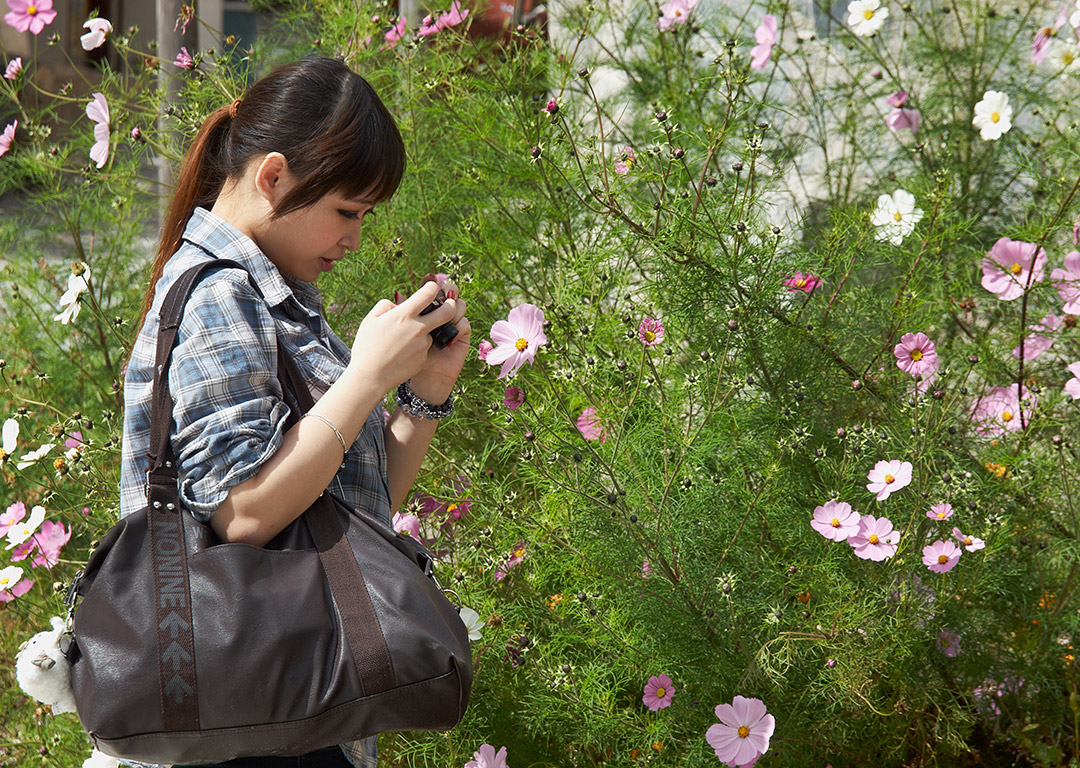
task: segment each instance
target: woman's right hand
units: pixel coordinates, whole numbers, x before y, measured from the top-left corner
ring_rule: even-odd
[[[357,331],[352,348],[352,357],[349,367],[375,379],[383,391],[389,391],[419,372],[427,362],[429,349],[433,343],[430,332],[437,327],[454,319],[456,308],[455,299],[447,299],[442,306],[423,316],[419,314],[436,299],[439,289],[435,282],[427,282],[399,305],[385,299],[378,302],[365,317]]]

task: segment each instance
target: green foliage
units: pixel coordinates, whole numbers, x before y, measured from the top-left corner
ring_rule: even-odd
[[[660,33],[651,5],[578,3],[558,7],[557,25],[523,28],[496,42],[452,29],[382,47],[391,9],[325,0],[274,6],[273,35],[251,51],[202,52],[197,69],[167,88],[145,66],[134,39],[111,38],[126,63],[94,84],[114,109],[112,154],[104,170],[84,166],[90,127],[59,118],[60,95],[39,93],[37,113],[24,104],[33,78],[1,91],[30,127],[0,164],[0,189],[19,194],[21,215],[2,221],[5,418],[22,408],[19,453],[80,429],[88,445],[70,466],[2,467],[9,481],[0,502],[40,503],[75,530],[61,562],[26,595],[4,606],[4,653],[62,609],[50,583],[66,581],[115,517],[122,363],[133,334],[161,191],[142,178],[154,157],[174,161],[207,113],[239,96],[250,77],[307,51],[342,56],[374,85],[397,117],[408,148],[409,172],[356,253],[320,282],[332,323],[347,340],[376,300],[414,287],[425,272],[448,272],[461,287],[477,343],[512,307],[528,301],[545,310],[547,346],[509,382],[477,359],[465,364],[454,418],[439,429],[412,505],[441,560],[441,576],[486,623],[473,647],[476,680],[467,720],[450,734],[384,736],[382,751],[388,765],[461,766],[483,742],[507,746],[512,766],[717,766],[705,736],[717,705],[740,695],[763,699],[777,724],[764,765],[1059,765],[1079,761],[1076,651],[1078,603],[1077,404],[1061,391],[1080,352],[1075,319],[1064,318],[1051,349],[1022,363],[1011,353],[1027,329],[1062,306],[1049,273],[1070,249],[1077,199],[1076,75],[1030,61],[1030,40],[1055,11],[1027,2],[1015,13],[974,1],[898,6],[876,37],[858,37],[819,6],[811,19],[784,2],[715,4]],[[18,715],[2,732],[16,766],[47,745],[61,765],[76,765],[86,748],[71,718],[33,715],[33,704],[9,688],[0,703]],[[810,528],[813,510],[832,498],[891,521],[901,533],[896,555],[875,563]],[[1003,235],[1047,249],[1046,276],[1005,302],[981,286],[981,261]],[[981,430],[971,411],[989,387],[1022,385],[1034,395],[1009,429]],[[878,197],[908,190],[924,216],[896,245],[870,223]],[[941,365],[925,389],[897,367],[892,347],[915,331],[933,339]],[[950,537],[953,525],[987,543],[941,575],[922,565],[922,547]],[[987,89],[1009,95],[1013,127],[996,141],[982,141],[971,114]],[[63,327],[52,319],[72,261],[91,266],[81,316]],[[880,502],[866,489],[868,472],[882,459],[911,462],[914,481]],[[748,68],[755,28],[766,11],[777,16],[782,34],[765,69]],[[917,132],[887,130],[885,97],[903,89],[922,118]],[[662,672],[676,681],[671,707],[651,713],[641,702],[644,682]],[[662,319],[667,336],[653,347],[637,338],[644,318]],[[784,287],[796,270],[822,278],[812,293]],[[590,407],[605,439],[586,439],[577,420]],[[960,636],[960,653],[946,657],[937,644],[945,629]],[[523,389],[526,403],[512,412],[502,401],[508,384]],[[956,515],[939,523],[925,513],[944,501]]]

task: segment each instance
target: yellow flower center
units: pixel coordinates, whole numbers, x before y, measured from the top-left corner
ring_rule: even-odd
[[[5,450],[1,449],[0,450],[0,464],[3,464],[7,459],[9,455]]]
[[[878,536],[875,534],[871,534],[868,538],[869,543],[874,544],[878,544],[880,540]]]
[[[865,10],[863,15],[866,20],[870,20],[874,18],[874,12],[875,11],[867,9],[869,10]]]
[[[656,336],[654,332],[650,330],[646,330],[643,335],[646,341],[650,342],[655,340]]]
[[[887,474],[884,476],[884,480],[886,484],[890,484],[894,482],[895,482],[895,478],[892,474]]]
[[[898,211],[893,214],[893,216],[894,220],[898,222],[902,221],[903,217],[902,213]]]
[[[675,15],[676,17],[680,17],[683,15],[681,10],[677,9],[675,11]]]
[[[963,542],[965,546],[969,546],[973,543],[971,538],[972,537],[969,536],[965,537]]]
[[[740,738],[745,738],[749,736],[750,731],[748,727],[744,725],[739,727],[737,733]]]
[[[31,16],[35,16],[38,12],[38,9],[36,5],[29,5],[26,10],[27,14]]]
[[[1045,37],[1052,37],[1056,35],[1056,30],[1051,27],[1045,27],[1042,31]]]
[[[804,278],[798,278],[795,283],[795,287],[802,288],[806,286],[808,281]]]
[[[516,341],[515,346],[518,351],[525,351],[528,346],[528,340],[524,338],[520,338]]]
[[[945,511],[940,511],[936,513],[938,519],[945,519],[946,515]]]
[[[1062,62],[1065,66],[1069,66],[1073,64],[1075,60],[1075,55],[1072,51],[1067,51],[1062,54]]]
[[[915,361],[919,361],[923,358],[923,353],[918,349],[913,349],[909,355],[911,360]]]
[[[990,115],[991,122],[996,124],[1000,121],[1001,117],[999,113],[995,111]]]
[[[948,556],[947,556],[943,554],[938,556],[938,563],[940,564],[944,564],[948,562]]]
[[[831,521],[831,526],[835,528],[839,528],[841,524],[838,518],[834,517]]]
[[[1009,271],[1014,275],[1022,273],[1022,267],[1019,263],[1015,263],[1009,267]]]
[[[524,556],[525,552],[525,548],[516,548],[513,553],[514,557],[520,558]]]
[[[5,576],[5,577],[0,578],[0,589],[6,589],[11,582],[10,578]]]
[[[1010,422],[1014,418],[1013,414],[1009,411],[1003,411],[1001,415],[1002,422]]]
[[[450,503],[447,508],[447,512],[448,514],[453,512],[458,508],[458,504]]]
[[[655,694],[657,698],[662,698],[665,696],[666,692],[665,688],[661,687],[660,687],[656,689],[656,694]]]

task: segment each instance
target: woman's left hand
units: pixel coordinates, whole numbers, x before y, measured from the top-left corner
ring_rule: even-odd
[[[421,371],[411,378],[411,387],[415,394],[432,404],[441,404],[449,397],[471,347],[471,325],[465,316],[466,303],[459,298],[459,289],[452,281],[446,280],[442,286],[448,300],[452,300],[455,306],[453,321],[459,331],[451,344],[442,349],[433,343],[428,351],[427,362]]]

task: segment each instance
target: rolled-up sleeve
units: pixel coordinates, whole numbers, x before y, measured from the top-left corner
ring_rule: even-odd
[[[196,518],[205,522],[215,513],[233,487],[253,477],[280,446],[288,410],[276,374],[277,344],[274,321],[267,307],[241,270],[226,269],[204,276],[191,295],[180,326],[169,377],[170,391],[174,400],[172,444],[178,464],[181,500]]]

